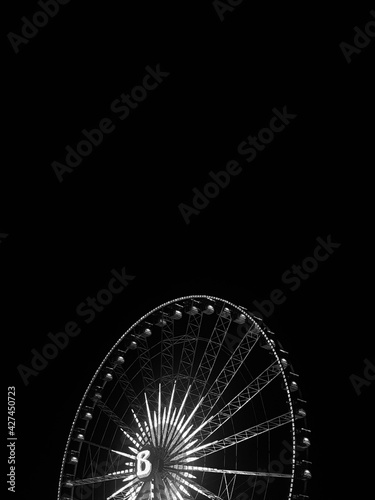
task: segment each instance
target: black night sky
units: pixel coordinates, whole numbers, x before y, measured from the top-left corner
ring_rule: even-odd
[[[312,434],[310,499],[336,498],[344,488],[348,497],[365,498],[370,489],[371,467],[366,454],[373,440],[374,371],[365,370],[365,359],[375,363],[371,309],[373,253],[371,214],[374,125],[374,97],[375,12],[371,6],[277,6],[229,2],[134,2],[122,8],[116,3],[66,2],[36,34],[28,27],[22,36],[23,16],[30,20],[40,8],[38,2],[5,3],[3,101],[5,105],[0,237],[4,378],[7,386],[16,386],[16,494],[7,491],[9,498],[56,498],[63,452],[75,411],[98,365],[119,337],[139,318],[165,301],[191,294],[214,295],[263,314],[267,325],[277,333],[290,354],[308,406]],[[19,365],[30,366],[34,350],[40,352],[51,335],[61,332],[73,321],[80,331],[42,371],[22,381]],[[119,273],[128,284],[105,307],[96,309],[87,303]],[[77,152],[77,145],[97,128],[90,143]],[[350,376],[362,377],[363,385],[356,391]],[[9,468],[3,468],[4,489]],[[274,132],[261,131],[275,123]]]

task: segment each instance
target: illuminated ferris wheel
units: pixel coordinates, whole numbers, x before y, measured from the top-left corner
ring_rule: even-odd
[[[134,323],[111,349],[95,373],[78,407],[65,448],[58,490],[58,500],[153,500],[181,500],[202,499],[228,500],[275,499],[279,500],[306,499],[307,483],[311,476],[308,449],[310,442],[306,421],[306,403],[301,397],[297,376],[294,372],[288,356],[275,335],[257,318],[244,308],[217,297],[194,295],[179,298],[157,307]]]

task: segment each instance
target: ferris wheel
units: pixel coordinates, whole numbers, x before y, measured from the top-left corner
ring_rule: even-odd
[[[262,321],[244,308],[217,297],[205,295],[191,295],[164,303],[139,319],[116,343],[105,357],[90,382],[75,415],[64,452],[58,490],[58,500],[188,500],[193,499],[232,500],[275,499],[280,500],[307,499],[307,484],[311,476],[308,454],[310,435],[306,421],[306,401],[302,400],[297,376],[294,372],[289,357],[274,333],[267,328]]]

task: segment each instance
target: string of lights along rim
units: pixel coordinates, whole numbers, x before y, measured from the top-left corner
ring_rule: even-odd
[[[131,500],[250,499],[261,498],[269,500],[306,499],[311,467],[308,457],[310,436],[306,421],[306,406],[299,389],[298,376],[294,371],[288,355],[273,332],[258,318],[242,307],[216,297],[194,294],[167,302],[149,312],[132,325],[110,350],[92,378],[77,410],[64,451],[58,490],[58,500]],[[103,344],[93,347],[101,349]]]

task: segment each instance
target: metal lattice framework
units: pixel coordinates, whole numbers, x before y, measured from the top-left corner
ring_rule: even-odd
[[[306,490],[306,479],[310,477],[306,460],[297,460],[302,450],[305,455],[309,443],[305,420],[306,414],[290,362],[278,339],[263,324],[244,308],[215,297],[198,295],[185,297],[163,304],[144,316],[123,335],[108,353],[90,382],[75,416],[64,454],[57,499],[176,500],[204,499],[231,500],[246,494],[250,500],[261,489],[264,498],[290,500]],[[280,451],[287,439],[292,453],[290,463],[281,471],[270,470],[270,464]]]

